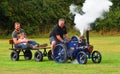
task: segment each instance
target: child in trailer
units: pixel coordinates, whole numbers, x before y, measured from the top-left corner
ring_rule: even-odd
[[[22,48],[27,48],[28,47],[32,48],[36,48],[40,46],[38,43],[32,40],[28,39],[24,33],[20,33],[18,36],[18,41],[22,43],[21,44]],[[25,43],[26,42],[28,43]]]

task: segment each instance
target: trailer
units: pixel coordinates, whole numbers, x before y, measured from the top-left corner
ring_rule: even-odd
[[[39,46],[41,47],[35,48],[28,48],[30,47],[26,48],[16,48],[14,47],[14,43],[12,39],[11,40],[10,38],[9,43],[11,46],[12,47],[8,49],[13,51],[11,52],[10,56],[11,60],[16,61],[18,61],[20,56],[24,56],[24,59],[27,60],[31,60],[32,58],[32,52],[30,51],[35,50],[36,52],[34,54],[34,60],[37,61],[42,61],[44,56],[48,56],[48,59],[51,60],[52,60],[51,55],[52,54],[51,50],[48,51],[48,53],[46,49],[50,49],[50,47],[46,45],[48,44],[43,44]],[[24,55],[20,55],[21,51],[23,54]],[[43,52],[41,51],[43,48]]]

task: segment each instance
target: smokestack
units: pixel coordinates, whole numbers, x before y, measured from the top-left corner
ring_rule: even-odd
[[[86,44],[89,45],[89,31],[86,31]]]

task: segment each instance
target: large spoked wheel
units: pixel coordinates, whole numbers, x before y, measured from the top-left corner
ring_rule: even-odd
[[[35,61],[39,61],[38,62],[43,60],[43,56],[41,51],[36,51],[34,55],[34,56]]]
[[[86,64],[87,62],[87,56],[85,52],[81,51],[77,54],[77,60],[79,64]]]
[[[101,53],[98,51],[93,51],[92,55],[92,59],[93,63],[100,63],[102,59]]]
[[[55,46],[54,51],[53,57],[55,62],[60,63],[65,63],[67,61],[67,57],[66,46],[63,45],[65,44],[59,44]]]
[[[19,59],[19,52],[15,51],[12,51],[11,54],[11,60],[16,61],[20,60]]]
[[[32,54],[31,50],[25,50],[24,55],[25,60],[31,60],[32,56]]]
[[[79,38],[77,36],[74,36],[70,39],[74,41],[79,41]]]
[[[52,51],[50,49],[48,52],[48,58],[49,60],[53,60]]]

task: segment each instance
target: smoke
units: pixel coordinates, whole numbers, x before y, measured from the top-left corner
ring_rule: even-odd
[[[75,64],[79,64],[77,60],[78,59],[75,59],[71,61],[73,62],[71,63]]]
[[[81,11],[85,13],[83,14],[82,14],[75,10],[80,6],[77,6],[73,4],[71,4],[70,9],[70,14],[71,12],[74,16],[75,14],[74,18],[75,28],[79,31],[80,31],[82,37],[85,31],[86,33],[87,30],[91,30],[90,24],[96,21],[97,18],[105,19],[104,18],[103,14],[106,12],[110,12],[109,11],[110,6],[112,6],[112,2],[111,2],[108,0],[85,0],[85,3],[84,1],[83,6],[81,10],[83,10]]]

